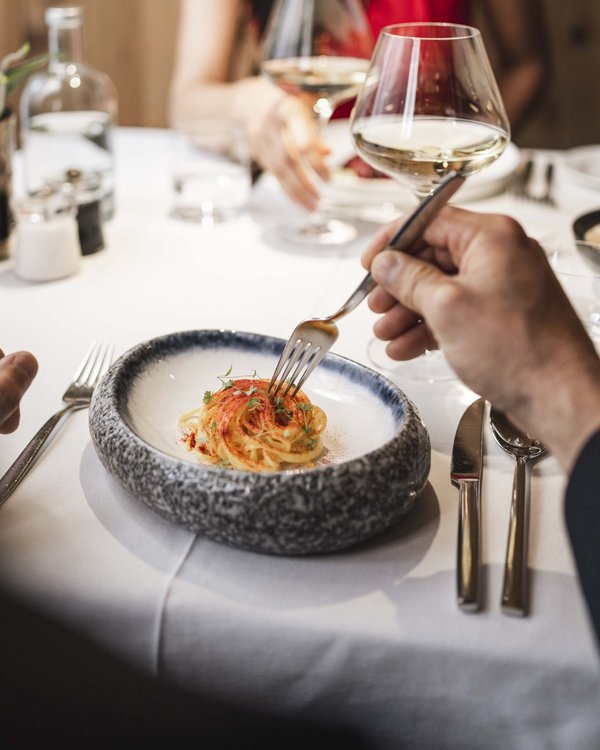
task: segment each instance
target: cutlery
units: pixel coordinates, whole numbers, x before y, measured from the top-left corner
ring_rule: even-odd
[[[544,172],[544,190],[543,194],[539,195],[537,190],[531,188],[534,181],[534,173],[536,169],[535,163],[532,159],[528,159],[521,163],[517,169],[512,191],[515,196],[534,202],[550,206],[555,206],[555,201],[553,196],[554,176],[554,166],[552,162],[546,164]]]
[[[30,441],[0,480],[0,506],[8,499],[33,466],[42,448],[63,416],[76,410],[88,407],[90,403],[94,388],[111,363],[114,351],[114,346],[107,344],[96,344],[94,341],[73,376],[72,381],[63,395],[62,399],[66,405],[50,417]]]
[[[547,453],[547,448],[537,440],[519,430],[512,423],[503,413],[492,407],[490,415],[490,423],[495,440],[503,450],[513,456],[516,460],[513,483],[509,529],[504,572],[501,607],[506,615],[526,616],[528,608],[528,583],[527,568],[530,498],[530,476],[529,467],[532,461],[543,458]]]
[[[544,178],[545,184],[545,191],[539,200],[542,203],[553,207],[556,205],[553,196],[554,172],[554,166],[552,162],[550,162],[546,165]]]
[[[302,321],[293,331],[285,347],[275,368],[269,387],[275,396],[287,381],[284,395],[291,391],[295,395],[338,338],[339,332],[335,322],[353,310],[363,301],[374,288],[376,284],[369,272],[340,309],[331,316]],[[410,252],[421,238],[426,229],[436,215],[463,183],[465,178],[456,172],[451,172],[417,207],[401,226],[391,240],[388,247],[401,252]]]
[[[523,198],[527,198],[530,196],[529,189],[533,173],[534,163],[530,158],[525,161],[520,163],[516,171],[512,191],[515,196]]]
[[[481,523],[480,493],[482,469],[484,400],[480,398],[468,407],[461,418],[456,433],[453,446],[451,462],[451,481],[459,490],[459,513],[456,568],[457,596],[458,606],[466,612],[475,612],[481,608]]]
[[[600,270],[600,245],[593,242],[578,240],[576,243],[576,248],[578,253],[581,257],[586,265],[593,272],[597,274]]]

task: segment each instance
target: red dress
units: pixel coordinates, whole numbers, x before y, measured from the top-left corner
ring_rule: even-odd
[[[468,24],[470,20],[470,0],[365,0],[366,12],[372,30],[374,42],[376,41],[382,28],[386,26],[399,23],[422,22],[443,22]],[[349,117],[354,102],[345,102],[335,110],[334,118]]]
[[[422,22],[444,22],[468,24],[470,16],[469,9],[470,4],[469,0],[367,0],[366,10],[375,41],[384,26],[399,23]]]

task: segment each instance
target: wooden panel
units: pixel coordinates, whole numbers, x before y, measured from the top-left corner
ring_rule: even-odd
[[[8,52],[16,50],[24,41],[21,31],[24,25],[26,16],[26,7],[18,0],[0,0],[0,57],[8,53]]]
[[[143,90],[143,107],[141,118],[145,125],[163,126],[167,125],[167,114],[168,92],[173,67],[179,11],[179,0],[144,0],[144,11],[142,22],[140,40],[140,52],[143,58],[143,72],[141,83]]]
[[[566,3],[553,0],[544,0],[544,9],[549,40],[551,61],[550,82],[546,99],[540,118],[540,142],[563,147],[588,143],[600,143],[600,4],[595,0],[570,0]],[[532,143],[535,138],[535,131],[529,137]]]
[[[140,82],[144,74],[141,52],[142,46],[140,38],[140,17],[143,12],[139,2],[116,0],[85,0],[82,4],[85,10],[85,54],[87,62],[109,75],[117,89],[119,98],[119,122],[124,125],[137,125],[141,123],[141,113],[143,109],[143,91]]]
[[[557,0],[540,0],[543,18],[539,21],[545,29],[548,49],[549,65],[543,94],[531,114],[515,134],[515,141],[522,146],[563,148],[588,143],[600,143],[600,82],[597,77],[600,72],[600,3],[596,0],[571,0],[564,2]],[[485,18],[480,14],[477,18],[485,37]]]
[[[89,63],[108,74],[116,85],[119,95],[120,115],[120,124],[127,125],[164,127],[167,123],[166,112],[168,89],[172,68],[179,0],[84,0],[86,15],[85,36],[86,58]]]
[[[85,17],[84,32],[85,58],[88,63],[109,75],[117,89],[119,97],[119,123],[125,125],[165,127],[167,123],[166,112],[168,89],[172,69],[179,5],[179,0],[81,0],[78,4],[84,8]],[[51,5],[71,5],[76,3],[45,0],[0,0],[0,55],[17,48],[25,39],[31,41],[33,52],[44,52],[47,48],[47,31],[44,19],[45,8]]]

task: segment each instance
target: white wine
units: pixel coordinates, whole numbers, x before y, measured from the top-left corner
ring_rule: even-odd
[[[505,130],[482,122],[440,117],[416,117],[411,120],[394,115],[359,119],[353,127],[355,141],[360,156],[374,168],[390,176],[401,177],[410,180],[420,193],[426,192],[449,172],[454,171],[466,176],[476,173],[490,164],[503,152],[507,144],[508,136]]]
[[[305,57],[266,60],[263,64],[263,74],[285,91],[293,95],[306,97],[313,101],[324,99],[335,105],[354,96],[365,79],[370,60],[360,58],[329,56]]]

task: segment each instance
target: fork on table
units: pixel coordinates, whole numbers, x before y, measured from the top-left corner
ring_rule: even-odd
[[[353,310],[365,299],[375,286],[375,282],[369,272],[340,309],[331,316],[302,321],[293,331],[285,347],[275,368],[268,390],[275,396],[284,386],[283,395],[291,391],[292,397],[296,394],[338,338],[339,331],[335,322]],[[464,182],[465,178],[456,172],[451,172],[439,184],[417,207],[401,226],[389,243],[388,247],[403,252],[411,252],[435,216]]]
[[[515,171],[514,178],[510,192],[512,192],[516,197],[529,199],[530,195],[530,183],[532,179],[534,166],[534,162],[530,157],[520,163]]]
[[[532,185],[534,182],[534,174],[536,170],[536,164],[533,159],[529,158],[521,163],[517,169],[511,192],[516,196],[533,202],[547,205],[552,207],[556,205],[553,195],[554,179],[554,164],[550,161],[545,165],[543,178],[544,190],[540,195],[536,190],[532,190]]]
[[[28,473],[46,442],[64,415],[88,407],[95,387],[110,365],[114,354],[114,347],[110,344],[97,344],[93,342],[73,376],[72,380],[62,398],[65,406],[50,417],[30,441],[0,480],[0,506],[5,502]]]

